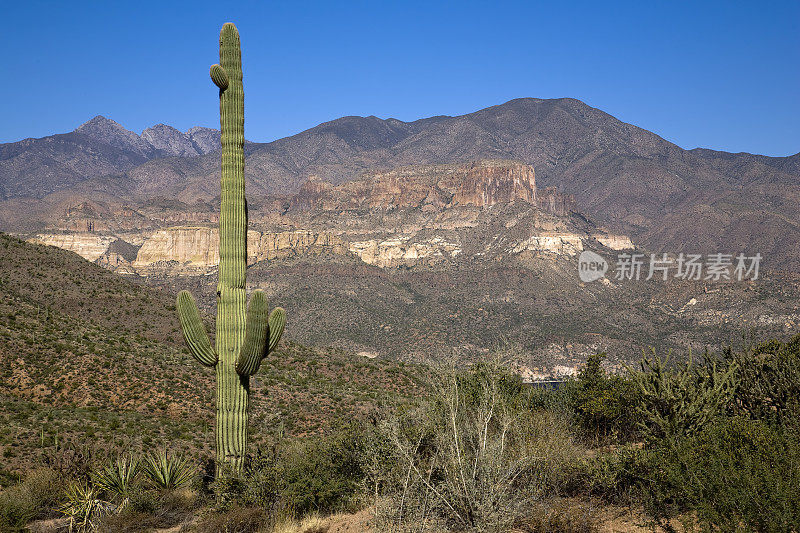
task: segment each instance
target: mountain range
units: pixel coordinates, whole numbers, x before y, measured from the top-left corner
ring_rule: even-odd
[[[249,143],[245,149],[248,195],[256,206],[261,199],[295,194],[311,176],[335,185],[356,179],[368,172],[405,166],[462,163],[482,159],[509,159],[533,165],[540,187],[551,186],[574,197],[577,209],[611,230],[627,234],[650,251],[711,253],[715,252],[763,254],[766,267],[800,269],[800,250],[791,244],[800,242],[800,153],[786,157],[769,157],[744,153],[735,154],[704,149],[684,150],[651,132],[623,122],[578,100],[522,98],[460,116],[438,116],[410,122],[372,117],[344,117],[270,143]],[[0,145],[0,229],[21,232],[52,226],[52,212],[77,199],[138,204],[165,197],[189,204],[213,200],[218,194],[219,158],[210,152],[218,145],[218,131],[198,127],[183,133],[165,125],[155,126],[138,135],[103,117],[96,117],[70,133]]]

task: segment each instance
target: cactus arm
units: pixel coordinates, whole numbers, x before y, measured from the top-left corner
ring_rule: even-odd
[[[268,317],[268,306],[267,299],[262,291],[258,290],[252,295],[248,311],[245,332],[245,338],[238,355],[236,366],[236,372],[241,376],[253,375],[257,372],[267,348],[267,343],[270,336]]]
[[[269,341],[268,350],[264,355],[274,350],[278,343],[283,333],[286,322],[286,314],[283,308],[277,307],[279,308],[274,309],[269,316]]]
[[[215,64],[210,67],[210,75],[212,80],[219,89],[223,91],[228,87],[229,82],[228,77],[223,68],[219,64]]]
[[[210,343],[209,338],[201,319],[194,299],[188,291],[184,290],[179,293],[177,300],[177,307],[180,323],[182,327],[184,337],[188,345],[193,356],[202,364],[206,366],[215,366],[217,362],[217,356]]]

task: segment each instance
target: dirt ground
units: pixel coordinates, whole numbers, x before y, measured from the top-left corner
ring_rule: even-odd
[[[597,517],[600,523],[598,533],[642,533],[654,531],[651,527],[645,525],[646,520],[641,512],[633,511],[625,507],[611,506],[604,506],[598,509]],[[348,514],[336,514],[322,519],[320,524],[314,526],[311,531],[305,531],[298,529],[295,533],[377,533],[373,521],[373,512],[369,509],[365,509],[356,513]],[[30,533],[59,533],[67,530],[67,519],[52,519],[33,522],[29,527]],[[152,533],[179,533],[190,530],[191,522],[166,529],[157,530]],[[522,533],[519,531],[513,531],[509,533]]]

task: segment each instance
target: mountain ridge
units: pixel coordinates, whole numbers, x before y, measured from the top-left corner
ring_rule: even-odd
[[[410,122],[373,117],[342,117],[270,143],[251,143],[245,148],[247,191],[254,200],[296,193],[308,177],[316,177],[335,185],[356,179],[365,173],[413,165],[459,164],[482,159],[512,159],[534,166],[541,187],[551,186],[575,197],[577,208],[611,229],[628,235],[653,251],[705,253],[721,252],[732,246],[771,256],[773,267],[800,268],[800,253],[789,250],[782,243],[800,240],[800,207],[800,154],[780,158],[697,149],[686,150],[642,128],[621,121],[602,111],[571,98],[549,99],[521,98],[463,115],[429,117]],[[218,195],[219,167],[216,155],[151,158],[144,162],[122,161],[118,174],[127,199],[139,201],[157,197],[173,198],[188,204],[211,201]],[[7,199],[15,197],[14,188],[9,188],[6,160],[0,161],[0,193]],[[67,175],[62,186],[52,170],[56,191],[68,192],[82,178],[77,171]],[[104,167],[82,180],[93,184]],[[11,149],[0,145],[0,154]],[[0,203],[0,212],[11,208]]]

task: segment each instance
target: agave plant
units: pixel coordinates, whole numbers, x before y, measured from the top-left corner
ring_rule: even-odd
[[[148,479],[160,489],[171,490],[189,485],[195,475],[195,471],[187,461],[181,455],[168,454],[166,450],[160,450],[162,451],[149,454],[145,456],[144,466],[143,470]]]
[[[112,462],[107,464],[92,474],[92,479],[94,486],[118,498],[126,500],[130,491],[132,483],[140,468],[140,461],[139,457],[132,455],[122,455]]]
[[[69,518],[69,532],[82,533],[96,530],[102,517],[118,510],[119,507],[110,502],[99,499],[100,489],[86,484],[73,483],[67,488],[66,495],[67,502],[58,509]]]

